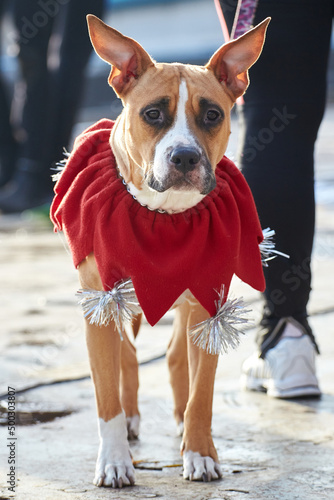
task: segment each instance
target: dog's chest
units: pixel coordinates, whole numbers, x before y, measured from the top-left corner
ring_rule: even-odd
[[[202,201],[205,196],[199,193],[193,192],[179,192],[170,190],[166,192],[162,193],[155,192],[146,187],[147,188],[140,189],[136,188],[133,183],[129,182],[127,186],[129,192],[133,197],[136,200],[142,205],[152,210],[156,210],[166,212],[170,214],[181,213],[195,206]]]

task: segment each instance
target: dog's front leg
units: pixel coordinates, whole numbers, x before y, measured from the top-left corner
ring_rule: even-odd
[[[126,418],[121,406],[119,392],[120,362],[120,338],[118,332],[113,326],[105,327],[97,327],[87,323],[87,343],[93,381],[95,389],[98,415],[98,426],[100,442],[94,481],[95,486],[105,486],[120,487],[127,485],[134,484],[134,471],[127,436],[127,427]]]
[[[212,407],[215,374],[218,360],[218,355],[207,354],[207,352],[193,344],[192,340],[188,337],[188,350],[190,385],[190,394],[185,414],[184,423],[184,431],[181,449],[183,456],[183,460],[184,470],[183,474],[185,479],[209,481],[222,477],[222,474],[217,454],[211,435]],[[191,307],[188,322],[188,328],[195,325],[208,318],[208,313],[198,304]]]
[[[104,486],[121,487],[127,485],[134,484],[134,471],[127,436],[126,418],[121,406],[119,390],[121,341],[118,332],[113,324],[101,327],[92,325],[86,320],[86,337],[92,376],[95,389],[98,417],[98,426],[100,442],[94,481],[95,486]],[[90,255],[79,267],[80,282],[84,288],[103,289],[96,268],[95,259]]]

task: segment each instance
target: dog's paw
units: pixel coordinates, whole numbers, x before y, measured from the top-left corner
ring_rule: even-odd
[[[93,482],[95,486],[101,487],[102,486],[109,486],[113,488],[121,488],[125,486],[135,485],[135,479],[134,468],[131,462],[130,466],[122,464],[111,464],[109,463],[101,467],[97,465],[97,468],[94,480]]]
[[[125,486],[135,485],[135,479],[134,468],[132,464],[128,465],[122,464],[114,464],[108,463],[104,465],[100,464],[97,465],[95,477],[93,482],[95,486],[101,487],[102,486],[109,486],[113,488],[121,488]]]
[[[115,488],[119,488],[135,484],[135,474],[128,442],[127,437],[127,428],[125,415],[122,413],[107,422],[100,418],[99,423],[100,444],[94,480],[93,482],[97,487],[108,486]]]
[[[207,456],[203,457],[197,452],[193,452],[190,450],[184,452],[183,457],[183,469],[184,467],[183,475],[184,479],[187,479],[192,481],[195,480],[206,482],[218,479],[222,477],[222,472],[219,463],[215,462],[212,458]]]
[[[130,417],[126,417],[128,440],[134,440],[138,439],[139,431],[140,417],[139,415],[135,415]]]

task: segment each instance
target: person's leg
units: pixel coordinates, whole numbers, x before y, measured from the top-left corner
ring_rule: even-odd
[[[16,153],[16,143],[14,139],[10,122],[10,109],[9,98],[4,80],[0,73],[0,187],[4,186],[9,180],[13,174],[14,170],[15,157]],[[0,21],[1,21],[5,5],[4,0],[0,0]]]
[[[314,230],[314,200],[313,157],[314,144],[325,106],[327,61],[330,42],[333,0],[321,2],[298,0],[288,2],[273,0],[260,0],[257,8],[254,25],[268,16],[272,17],[262,55],[250,72],[250,86],[244,97],[244,104],[239,109],[241,132],[239,154],[239,163],[253,193],[263,228],[270,227],[276,231],[276,248],[290,255],[290,260],[278,257],[270,262],[265,270],[266,284],[264,316],[257,340],[261,358],[268,359],[276,355],[275,346],[279,349],[278,355],[282,360],[295,349],[308,352],[310,366],[314,367],[314,338],[307,321],[307,305],[309,297],[311,279],[310,264]],[[256,362],[256,355],[243,366],[246,375],[261,373],[261,359]],[[305,377],[305,385],[309,386],[309,394],[319,393],[314,368]],[[227,18],[227,25],[231,28],[232,21],[227,17],[232,9],[231,1],[222,2]],[[294,374],[292,378],[297,384],[302,383]],[[272,395],[280,395],[278,391],[271,390]],[[289,339],[281,344],[282,336]],[[293,363],[299,370],[301,366],[297,363]],[[285,350],[282,357],[282,345]],[[297,394],[291,390],[290,395]]]
[[[332,0],[322,2],[297,0],[288,2],[260,0],[254,20],[255,24],[268,16],[272,17],[264,49],[260,59],[250,72],[250,87],[244,98],[245,103],[240,109],[242,135],[240,153],[240,165],[253,193],[263,227],[269,226],[276,231],[276,248],[290,255],[289,259],[276,257],[265,270],[267,288],[265,294],[266,301],[264,326],[273,325],[282,317],[292,317],[299,321],[310,334],[306,319],[311,279],[310,265],[314,231],[315,208],[314,203],[314,145],[325,107],[326,93],[326,75],[332,23]],[[276,343],[266,343],[267,337],[259,336],[259,345],[262,355]]]
[[[50,97],[49,90],[48,52],[49,42],[53,27],[55,16],[48,15],[40,6],[38,0],[27,1],[23,0],[14,0],[14,18],[18,34],[19,51],[18,56],[22,76],[25,86],[25,98],[22,113],[22,133],[21,158],[42,164],[43,158],[42,154],[45,126],[48,119],[47,112],[47,104]]]
[[[25,95],[21,113],[20,134],[20,144],[15,176],[12,185],[0,195],[0,209],[6,212],[19,212],[25,209],[44,204],[51,199],[52,188],[48,186],[49,166],[45,165],[43,153],[44,149],[46,124],[48,119],[47,110],[47,104],[50,97],[49,90],[49,75],[47,61],[48,47],[55,16],[45,11],[37,0],[32,0],[28,2],[24,0],[16,0],[12,4],[19,49],[18,58],[25,89]]]
[[[0,187],[4,186],[10,179],[13,174],[14,170],[16,151],[16,143],[13,136],[10,121],[10,109],[7,92],[1,74],[0,77]]]
[[[52,118],[49,123],[48,138],[49,162],[59,161],[62,156],[63,147],[68,148],[74,123],[84,88],[86,67],[92,50],[92,46],[89,38],[86,19],[86,14],[93,14],[102,18],[104,0],[72,0],[67,7],[65,23],[63,29],[63,36],[60,51],[60,63],[59,67],[53,76],[52,87],[53,98],[48,109]]]
[[[82,92],[85,68],[92,49],[88,34],[85,16],[90,12],[102,16],[103,0],[72,0],[68,3],[60,4],[49,4],[44,9],[41,3],[36,0],[29,2],[22,0],[15,0],[14,9],[15,22],[18,30],[19,58],[23,78],[26,85],[26,94],[22,114],[22,134],[23,139],[15,182],[11,189],[0,195],[0,209],[7,212],[21,211],[51,200],[52,194],[51,168],[52,162],[60,160],[63,147],[67,147]],[[48,58],[49,42],[55,21],[64,21],[62,32],[63,37],[60,52],[60,61],[58,71],[50,72],[48,68]]]

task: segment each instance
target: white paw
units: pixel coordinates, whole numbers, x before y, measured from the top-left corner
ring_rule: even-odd
[[[137,439],[139,434],[139,430],[140,416],[138,415],[134,415],[134,416],[126,418],[127,425],[128,439],[129,440],[133,440]]]
[[[205,457],[201,456],[198,452],[193,452],[190,450],[184,452],[183,457],[183,477],[192,481],[197,480],[207,482],[218,479],[222,477],[222,472],[219,463],[215,462],[212,458],[207,456]]]
[[[96,466],[95,477],[93,483],[97,486],[110,486],[114,488],[121,488],[135,483],[135,475],[130,452],[127,436],[127,428],[125,415],[122,413],[107,422],[100,418],[98,424],[99,424],[100,446]]]

